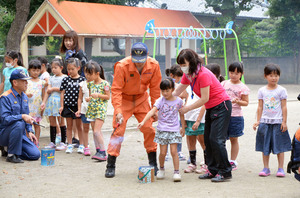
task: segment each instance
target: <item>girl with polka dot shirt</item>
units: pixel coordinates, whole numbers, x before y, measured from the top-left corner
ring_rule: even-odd
[[[77,130],[78,128],[79,141],[82,141],[82,125],[81,118],[76,116],[75,114],[78,110],[78,103],[77,105],[78,100],[80,85],[78,84],[86,79],[78,74],[78,72],[80,69],[81,62],[76,58],[71,58],[67,60],[67,70],[69,74],[69,76],[64,78],[62,81],[60,88],[61,94],[61,106],[59,110],[61,116],[66,118],[67,122],[67,140],[68,144],[67,148],[66,153],[73,153],[72,136],[73,119],[75,119],[76,125]],[[81,149],[80,147],[77,149]]]

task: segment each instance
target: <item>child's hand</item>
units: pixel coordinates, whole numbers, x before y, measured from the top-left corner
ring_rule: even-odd
[[[41,107],[42,112],[45,108],[45,103],[42,103],[40,109]]]
[[[255,122],[253,125],[253,129],[256,130],[256,128],[259,124],[259,122]]]
[[[97,93],[92,93],[90,96],[93,98],[98,98],[99,94]]]
[[[31,93],[26,93],[27,97],[30,98],[34,95]]]
[[[183,128],[181,128],[180,131],[181,136],[184,137],[185,133],[185,129]]]
[[[140,129],[144,124],[143,120],[142,122],[137,125],[137,128]]]
[[[194,131],[196,131],[198,129],[200,122],[197,121],[193,124],[192,129]]]
[[[81,112],[79,110],[75,113],[76,117],[80,117],[81,116]]]
[[[240,101],[238,98],[235,98],[230,102],[238,104]]]
[[[90,101],[90,97],[86,97],[85,99],[87,103],[88,102]]]
[[[281,127],[281,131],[283,132],[287,131],[287,126],[285,122],[282,122]]]
[[[63,107],[60,107],[59,110],[60,115],[61,114],[63,109]]]

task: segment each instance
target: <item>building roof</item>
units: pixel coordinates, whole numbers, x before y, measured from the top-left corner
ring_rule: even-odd
[[[137,5],[138,7],[157,8],[161,8],[164,3],[166,7],[167,5],[167,9],[172,10],[178,10],[182,11],[187,10],[191,12],[195,15],[221,15],[221,14],[214,11],[212,7],[210,7],[206,8],[206,1],[204,0],[189,0],[191,1],[185,0],[150,0],[142,2],[141,2]],[[262,19],[267,18],[266,13],[268,10],[267,6],[263,3],[255,3],[253,0],[252,6],[253,4],[253,8],[249,11],[241,11],[238,16],[238,18],[253,18]],[[185,1],[184,3],[182,2]]]
[[[28,35],[48,35],[62,35],[66,31],[71,29],[75,31],[80,35],[85,36],[120,37],[143,37],[146,23],[151,19],[155,19],[155,26],[160,27],[188,27],[192,26],[196,28],[204,28],[193,15],[188,11],[169,10],[163,9],[144,8],[125,6],[114,5],[94,3],[63,1],[59,2],[56,0],[46,0],[40,7],[35,14],[26,25],[25,30]]]

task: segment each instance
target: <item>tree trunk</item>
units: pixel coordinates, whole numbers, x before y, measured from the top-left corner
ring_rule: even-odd
[[[6,45],[6,49],[7,51],[14,50],[19,51],[20,49],[21,36],[22,36],[24,28],[26,24],[30,8],[30,0],[16,0],[16,12],[15,17],[12,23],[7,36]]]
[[[237,50],[236,41],[234,40],[227,40],[226,43],[226,48],[227,62],[227,66],[228,66],[233,62],[239,62],[238,54]]]

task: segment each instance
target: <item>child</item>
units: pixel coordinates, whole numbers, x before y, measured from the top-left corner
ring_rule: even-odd
[[[42,118],[41,110],[41,106],[45,92],[45,81],[39,79],[39,76],[41,72],[41,63],[39,60],[35,59],[30,61],[29,64],[28,70],[31,78],[28,82],[28,86],[26,91],[26,95],[28,96],[29,111],[29,115],[33,117],[36,121],[39,124]],[[40,132],[40,126],[38,125],[34,125],[35,135],[37,139],[38,143],[39,142]]]
[[[249,101],[249,97],[248,97],[250,90],[245,84],[241,82],[241,78],[243,74],[243,64],[239,62],[234,62],[229,65],[229,76],[230,80],[223,81],[221,84],[225,89],[228,95],[230,96],[232,104],[232,110],[231,117],[228,130],[228,136],[230,140],[231,144],[231,159],[229,160],[233,170],[237,169],[237,163],[236,159],[238,155],[239,149],[238,137],[243,136],[244,124],[244,120],[241,106],[248,106]]]
[[[177,152],[177,144],[182,142],[182,137],[184,133],[185,124],[183,115],[180,115],[180,119],[182,124],[182,128],[181,130],[178,118],[178,111],[183,105],[183,101],[178,97],[173,96],[172,93],[175,88],[175,84],[171,78],[167,78],[160,83],[160,87],[162,95],[155,103],[153,107],[147,114],[141,123],[138,124],[138,128],[140,128],[144,125],[146,121],[150,119],[155,113],[158,109],[158,122],[157,131],[155,135],[154,142],[160,144],[160,153],[159,158],[160,168],[157,174],[157,179],[163,179],[165,175],[165,167],[164,169],[165,157],[167,152],[168,144],[170,144],[171,156],[172,154],[174,169],[174,173],[173,178],[174,182],[181,181],[181,176],[179,172],[179,158]]]
[[[106,155],[103,135],[101,131],[106,116],[108,101],[110,98],[110,88],[109,83],[105,80],[103,67],[93,61],[89,61],[86,66],[85,73],[88,77],[86,77],[92,81],[87,84],[89,91],[89,96],[90,96],[87,100],[89,103],[87,111],[86,116],[91,123],[94,139],[96,150],[96,154],[91,158],[100,161],[106,161],[107,156]]]
[[[86,76],[86,80],[79,83],[80,87],[78,101],[78,111],[76,112],[76,116],[81,118],[83,125],[83,144],[85,148],[84,149],[84,154],[85,156],[89,156],[91,155],[90,150],[88,146],[88,137],[90,121],[87,120],[86,113],[88,106],[89,103],[87,101],[89,98],[89,90],[87,86],[87,83],[93,80],[90,77],[90,75],[84,75]]]
[[[79,75],[78,72],[80,69],[80,63],[79,59],[75,58],[69,58],[67,61],[67,70],[69,74],[69,76],[65,77],[62,81],[60,88],[61,94],[61,100],[60,102],[61,106],[59,109],[61,116],[66,118],[67,122],[67,139],[68,145],[66,151],[67,155],[73,152],[73,150],[74,146],[70,143],[72,143],[72,134],[73,120],[75,120],[80,142],[82,145],[82,123],[80,117],[77,117],[74,113],[78,111],[78,104],[77,106],[78,101],[79,89],[79,83],[85,80],[85,78]],[[78,148],[77,152],[80,153],[84,153],[84,148],[81,144]]]
[[[40,79],[45,81],[46,83],[45,87],[46,85],[46,89],[47,88],[49,81],[50,76],[49,71],[51,74],[51,69],[48,68],[49,66],[47,59],[43,57],[39,57],[37,58],[41,63],[41,75],[39,77]]]
[[[170,69],[166,69],[166,71],[165,72],[168,77],[172,78],[175,83],[175,88],[179,85],[177,84],[181,82],[180,81],[183,75],[183,72],[181,70],[179,65],[177,64],[173,65],[172,65]],[[182,151],[182,144],[180,143],[177,144],[177,149],[180,162],[181,161],[185,161],[186,159]],[[188,94],[187,92],[183,92],[179,97],[184,100],[187,101]],[[166,161],[168,161],[169,155],[168,157],[168,152],[166,156]]]
[[[42,109],[45,109],[44,114],[45,116],[49,116],[50,126],[50,144],[47,146],[50,148],[55,148],[56,146],[56,150],[65,150],[66,148],[66,129],[65,122],[64,118],[61,117],[59,111],[61,99],[61,93],[60,88],[62,80],[67,76],[62,73],[63,67],[63,63],[62,58],[58,56],[58,57],[53,59],[51,63],[51,68],[54,75],[50,77],[48,86],[43,102],[41,106]],[[57,122],[59,123],[61,135],[61,140],[59,144],[60,145],[55,146],[56,142],[57,130]]]
[[[285,173],[283,169],[284,159],[284,152],[291,150],[291,142],[289,134],[287,128],[287,105],[286,107],[287,99],[287,93],[286,89],[281,86],[277,84],[279,80],[280,76],[280,68],[277,64],[270,63],[265,66],[264,71],[264,76],[268,82],[268,84],[258,90],[258,97],[257,120],[253,126],[254,131],[258,127],[256,138],[256,151],[262,152],[262,155],[264,167],[263,170],[258,175],[264,177],[270,175],[269,162],[270,154],[271,150],[274,154],[277,154],[278,162],[278,170],[276,176],[279,177],[284,177]]]
[[[202,162],[201,167],[198,171],[197,169],[196,160],[196,144],[197,140],[198,140],[204,152],[205,148],[204,139],[205,108],[203,105],[202,107],[195,109],[192,110],[188,112],[184,115],[186,126],[185,130],[185,134],[187,139],[187,143],[189,151],[190,157],[190,163],[186,169],[183,171],[186,173],[190,173],[195,172],[200,174],[208,172],[207,167],[204,162],[203,164]],[[186,90],[189,95],[186,105],[188,105],[192,104],[198,100],[199,100],[199,97],[192,92],[189,86]]]
[[[80,60],[81,64],[80,75],[84,77],[84,68],[87,62],[86,54],[83,51],[80,47],[79,44],[78,40],[78,36],[76,32],[72,30],[69,30],[64,34],[62,42],[60,49],[60,52],[66,54],[65,60],[67,60],[72,57],[77,58]]]
[[[23,60],[22,55],[20,52],[12,51],[14,50],[7,52],[4,57],[5,61],[6,68],[4,68],[3,73],[3,77],[2,81],[0,85],[0,94],[10,89],[11,88],[10,77],[12,72],[16,69],[21,69],[25,71],[26,75],[28,74],[27,70],[23,65]]]

